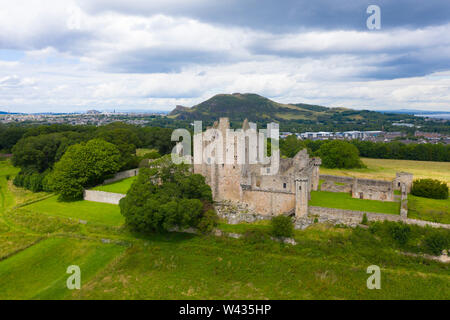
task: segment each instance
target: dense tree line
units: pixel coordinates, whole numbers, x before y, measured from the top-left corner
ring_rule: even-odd
[[[450,162],[450,145],[436,144],[414,144],[416,143],[407,144],[399,142],[375,142],[356,140],[351,140],[347,142],[354,145],[358,150],[361,157],[384,159],[415,160],[424,161],[431,161]],[[295,142],[291,141],[288,145],[297,145],[290,154],[295,153],[295,150],[300,150],[300,148],[305,147],[314,155],[318,155],[318,152],[322,145],[328,142],[328,140],[299,140],[299,142]],[[280,143],[282,154],[286,144],[282,140]]]
[[[379,142],[371,142],[367,141],[353,140],[352,142],[359,150],[361,156],[370,158],[393,159],[411,160],[432,161],[443,161],[447,162],[450,161],[450,145],[436,144],[406,144],[399,142],[391,142],[387,143]]]
[[[140,127],[119,122],[100,127],[88,126],[54,125],[45,125],[29,127],[21,127],[23,130],[14,135],[12,128],[7,129],[7,139],[3,140],[4,145],[13,152],[12,164],[22,169],[14,181],[15,185],[35,191],[47,190],[50,184],[46,183],[46,177],[52,170],[55,164],[59,162],[71,146],[97,139],[110,143],[116,147],[120,157],[119,166],[116,171],[124,170],[138,167],[143,157],[136,156],[136,148],[147,148],[156,149],[160,155],[170,153],[174,145],[171,139],[172,129],[155,127]],[[14,147],[10,145],[15,141]]]
[[[359,151],[354,145],[347,141],[336,140],[326,141],[320,141],[320,143],[313,141],[299,140],[295,135],[291,135],[280,141],[280,148],[281,156],[291,158],[295,156],[299,151],[306,148],[310,155],[321,157],[323,166],[329,168],[361,168],[365,166],[359,158]]]

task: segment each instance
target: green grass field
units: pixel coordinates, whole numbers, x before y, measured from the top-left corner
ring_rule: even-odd
[[[124,221],[123,217],[120,213],[120,209],[117,205],[87,201],[63,202],[58,201],[56,196],[44,200],[33,203],[25,207],[27,210],[43,214],[61,217],[67,217],[84,220],[89,222],[103,224],[111,226],[118,226],[122,225]]]
[[[434,222],[450,224],[450,198],[446,200],[430,199],[421,197],[417,197],[412,195],[408,195],[408,217],[411,218],[425,220]]]
[[[147,242],[136,244],[126,252],[122,259],[104,269],[83,290],[73,293],[73,297],[79,299],[275,299],[408,299],[425,297],[429,299],[448,299],[450,295],[450,277],[447,267],[437,263],[420,264],[418,259],[401,256],[383,245],[368,233],[356,234],[346,229],[323,230],[318,228],[300,232],[297,237],[302,243],[294,247],[281,245],[270,241],[253,245],[243,240],[183,235],[174,235],[149,237]],[[378,264],[382,269],[382,290],[368,290],[366,286],[367,275],[366,269],[369,264]]]
[[[362,160],[367,167],[362,169],[329,169],[322,167],[320,169],[320,174],[327,174],[362,178],[391,180],[395,178],[396,172],[404,171],[412,173],[414,175],[414,179],[425,178],[429,178],[436,179],[450,183],[450,162],[438,162],[422,161],[402,160],[378,159],[362,158]]]
[[[136,180],[137,176],[127,178],[110,184],[98,186],[93,188],[93,190],[97,190],[102,191],[117,193],[126,194],[127,192],[130,188],[133,182]]]
[[[400,206],[399,202],[393,202],[372,200],[358,199],[352,198],[349,193],[344,193],[321,191],[311,191],[311,199],[308,205],[314,206],[318,206],[330,208],[345,209],[349,210],[364,211],[378,213],[395,214],[399,214]]]
[[[52,238],[41,242],[19,253],[4,261],[0,262],[0,299],[62,299],[71,294],[66,286],[66,282],[68,275],[66,272],[67,267],[71,265],[77,265],[81,268],[82,281],[87,283],[91,277],[108,264],[111,260],[122,252],[125,248],[115,245],[107,245],[90,241],[58,238]]]
[[[450,300],[450,265],[401,254],[390,238],[372,234],[368,229],[335,227],[317,224],[305,230],[295,230],[296,247],[268,240],[255,242],[248,238],[236,239],[175,233],[145,236],[131,233],[124,228],[114,228],[123,222],[118,206],[84,201],[66,203],[58,202],[54,196],[16,209],[14,205],[37,199],[35,195],[15,188],[4,179],[4,188],[0,189],[4,210],[0,211],[0,299],[443,299]],[[380,266],[382,274],[382,290],[370,290],[366,288],[367,267],[374,264]],[[228,225],[221,222],[220,229],[230,232],[245,233],[249,230],[269,231],[267,220],[254,224]],[[81,290],[68,290],[65,285],[68,275],[65,270],[71,265],[79,265],[81,269]],[[419,238],[407,248],[413,252]],[[79,219],[95,223],[82,224]]]

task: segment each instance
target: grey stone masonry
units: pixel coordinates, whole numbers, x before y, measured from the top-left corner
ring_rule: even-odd
[[[99,202],[106,203],[115,204],[119,204],[120,199],[121,199],[126,196],[125,194],[121,194],[108,192],[93,190],[84,190],[84,194],[83,199],[89,201]]]

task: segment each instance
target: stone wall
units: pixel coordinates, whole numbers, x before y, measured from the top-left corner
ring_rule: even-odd
[[[273,217],[270,215],[262,215],[257,213],[250,208],[248,204],[242,203],[238,203],[226,200],[224,201],[215,201],[215,208],[217,213],[220,218],[227,220],[227,223],[232,224],[237,224],[242,222],[246,222],[250,223],[261,220],[269,220]]]
[[[396,177],[393,182],[395,190],[401,190],[402,184],[404,184],[406,188],[406,192],[409,193],[411,192],[411,189],[413,181],[413,174],[405,172],[398,172],[397,174],[396,172]]]
[[[320,179],[324,181],[321,186],[321,191],[340,192],[351,192],[353,198],[367,199],[370,200],[394,201],[394,187],[392,181],[365,179],[360,179],[349,177],[326,175],[320,175]]]
[[[371,200],[394,201],[394,190],[392,181],[377,180],[367,179],[355,179],[352,188],[352,197],[357,198]]]
[[[358,211],[329,208],[310,206],[309,209],[309,215],[304,219],[297,219],[296,224],[296,228],[302,229],[310,225],[312,220],[317,219],[317,222],[326,222],[336,224],[342,224],[351,226],[355,226],[361,223],[364,214],[366,214],[368,221],[386,221],[403,222],[407,224],[422,226],[423,227],[428,226],[436,228],[441,228],[450,229],[450,224],[443,224],[420,220],[406,218],[399,215],[395,215]]]
[[[123,179],[135,176],[137,176],[139,172],[139,170],[137,167],[136,169],[132,169],[116,173],[112,178],[104,180],[103,185],[112,183]]]
[[[114,204],[119,204],[120,199],[121,199],[127,195],[121,194],[108,192],[93,190],[84,190],[83,200],[98,202]]]
[[[402,220],[401,215],[396,215],[376,213],[362,211],[344,210],[345,209],[328,208],[312,206],[309,206],[309,215],[328,216],[332,219],[337,219],[341,221],[345,224],[359,224],[362,220],[365,213],[369,221],[382,221],[386,220],[393,221],[398,221]]]
[[[295,194],[288,192],[280,192],[257,190],[243,190],[242,198],[242,202],[249,204],[249,209],[262,215],[277,215],[285,213],[291,211],[295,208]]]
[[[308,215],[294,218],[294,225],[296,229],[304,229],[316,223],[323,223],[340,224],[355,227],[361,224],[364,214],[366,214],[368,221],[383,221],[385,220],[397,222],[402,222],[409,224],[423,226],[430,226],[436,228],[443,228],[450,229],[450,225],[431,222],[407,218],[399,215],[384,214],[360,211],[356,211],[339,209],[310,206]],[[246,222],[251,223],[261,220],[270,220],[274,215],[261,215],[250,209],[247,204],[239,203],[233,203],[229,201],[216,202],[216,210],[220,218],[226,219],[228,223],[233,224]]]

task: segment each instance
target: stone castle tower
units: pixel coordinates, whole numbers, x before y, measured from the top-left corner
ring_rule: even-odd
[[[228,201],[243,204],[251,211],[264,215],[294,214],[300,217],[307,214],[311,190],[317,190],[319,183],[319,168],[322,161],[318,158],[310,158],[306,150],[301,150],[293,159],[279,159],[273,155],[267,159],[268,163],[261,164],[261,152],[264,147],[258,139],[253,140],[247,134],[256,131],[256,125],[245,120],[241,130],[229,132],[230,124],[228,118],[222,118],[211,127],[194,138],[194,154],[203,153],[203,162],[193,164],[194,172],[203,175],[212,190],[214,201]],[[271,172],[274,161],[279,161],[278,172]],[[251,158],[255,156],[250,152],[250,148],[256,148],[256,163]],[[217,158],[227,160],[223,162],[216,162]],[[272,130],[270,124],[267,129]]]

